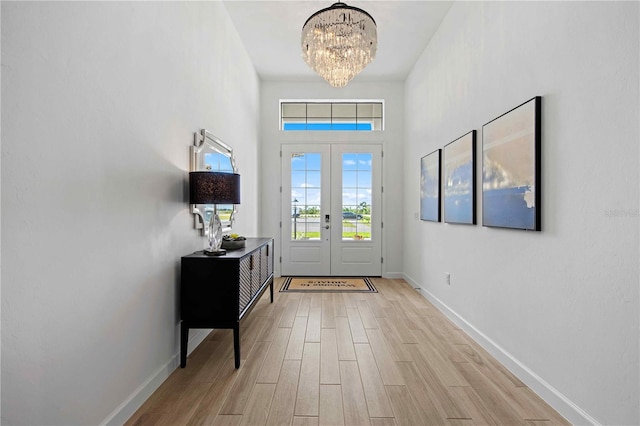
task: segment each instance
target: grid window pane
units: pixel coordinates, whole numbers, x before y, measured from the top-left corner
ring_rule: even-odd
[[[313,104],[308,104],[307,109],[307,117],[322,118],[332,118],[331,103],[315,103]]]
[[[371,240],[371,207],[372,193],[371,189],[372,175],[372,154],[368,153],[343,153],[342,159],[342,240]]]
[[[357,114],[359,118],[382,118],[382,109],[380,103],[358,103],[357,106]]]
[[[293,153],[291,159],[291,240],[320,240],[320,235],[319,218],[321,206],[321,154],[317,153]]]
[[[356,156],[357,166],[358,164],[357,170],[360,171],[371,171],[372,163],[372,155],[367,153],[361,153]]]
[[[362,131],[366,131],[381,130],[379,129],[374,129],[372,123],[370,122],[360,122],[356,123],[356,130]]]
[[[324,125],[328,126],[329,129],[331,125],[331,117],[309,117],[308,116],[307,121],[308,128],[312,128],[312,127],[320,125]]]
[[[302,118],[306,117],[307,113],[306,111],[307,105],[306,103],[282,103],[282,117],[295,117]]]
[[[333,104],[332,115],[335,118],[357,118],[357,111],[356,104],[354,103],[352,104]]]
[[[303,153],[293,153],[291,156],[291,170],[300,170],[304,171],[306,169],[306,165],[305,154]]]
[[[357,102],[351,103],[335,102],[281,102],[281,129],[285,131],[382,131],[382,102]]]
[[[365,188],[370,189],[372,184],[371,177],[371,171],[358,171],[357,174],[357,184],[359,188]]]
[[[353,189],[357,188],[358,172],[355,170],[344,170],[343,173],[343,192],[349,189]]]
[[[307,188],[320,188],[321,186],[321,175],[320,171],[319,171],[310,170],[306,172],[306,181],[305,183]]]
[[[357,113],[358,117],[360,117],[364,118],[365,117],[369,118],[373,117],[373,105],[369,103],[365,103],[361,104],[357,104]]]
[[[367,206],[370,206],[371,194],[371,189],[368,189],[358,188],[357,193],[357,203],[360,208],[363,208]]]
[[[318,189],[306,188],[305,206],[306,205],[319,205],[320,203],[320,189]]]
[[[357,154],[343,154],[342,161],[343,167],[343,171],[353,171],[357,170]]]
[[[297,130],[303,130],[301,131],[307,130],[306,125],[306,118],[283,118],[282,126],[282,130],[288,131]]]

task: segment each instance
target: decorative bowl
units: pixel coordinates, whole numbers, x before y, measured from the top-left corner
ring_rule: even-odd
[[[246,241],[244,240],[226,240],[222,240],[221,248],[228,250],[235,250],[240,249],[245,247]]]

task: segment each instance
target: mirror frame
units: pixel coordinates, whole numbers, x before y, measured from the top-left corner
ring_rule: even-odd
[[[233,172],[234,173],[238,172],[232,148],[210,132],[203,128],[199,133],[194,133],[194,143],[190,148],[190,171],[211,171],[211,168],[206,166],[205,161],[206,154],[211,153],[219,153],[229,158]],[[204,235],[206,233],[205,220],[205,212],[203,203],[195,205],[190,205],[191,213],[194,214],[194,227],[201,230]],[[232,210],[228,221],[222,221],[222,232],[228,232],[232,229],[237,211],[237,205],[233,204]],[[218,206],[214,205],[214,212]]]

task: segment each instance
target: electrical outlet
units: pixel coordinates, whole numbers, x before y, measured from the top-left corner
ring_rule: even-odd
[[[448,273],[445,273],[446,280],[446,284],[450,286],[451,284],[451,274],[447,272]]]

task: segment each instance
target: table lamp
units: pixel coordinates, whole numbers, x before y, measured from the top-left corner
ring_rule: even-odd
[[[203,171],[189,172],[189,200],[190,204],[198,204],[213,205],[213,212],[207,225],[208,247],[203,250],[205,255],[219,256],[226,254],[226,250],[220,248],[222,241],[222,227],[220,219],[217,213],[217,209],[216,204],[240,204],[240,175],[233,173]]]

